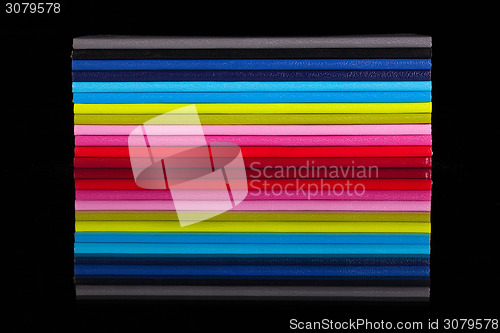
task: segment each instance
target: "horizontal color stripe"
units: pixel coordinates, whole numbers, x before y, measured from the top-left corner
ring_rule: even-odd
[[[105,35],[77,37],[73,39],[73,49],[126,49],[130,48],[139,49],[208,49],[255,48],[259,49],[276,48],[312,49],[317,48],[347,48],[398,47],[432,47],[431,36],[415,35],[406,35],[389,34],[385,35],[367,35],[333,36],[295,37],[212,37],[202,36],[198,37],[156,36],[127,36]]]
[[[381,233],[375,234],[341,234],[327,233],[315,234],[277,233],[124,233],[108,232],[104,233],[100,232],[75,232],[75,242],[80,243],[185,243],[210,243],[227,244],[231,243],[288,244],[429,244],[430,238],[429,234],[385,234]]]
[[[277,92],[294,91],[298,92],[309,91],[417,91],[431,91],[431,81],[372,81],[368,82],[358,81],[354,82],[346,81],[338,82],[332,81],[278,82],[280,81],[269,82],[228,82],[192,81],[190,82],[72,82],[72,91],[75,93],[94,93],[137,92],[248,92]]]
[[[176,285],[172,286],[132,285],[119,286],[115,285],[76,285],[76,298],[83,300],[97,300],[108,299],[112,300],[135,299],[223,299],[243,300],[252,299],[266,300],[270,299],[283,300],[306,299],[310,300],[319,299],[344,300],[386,300],[411,301],[428,300],[430,291],[428,287],[360,286],[211,286],[188,286]]]
[[[270,200],[266,201],[243,201],[231,209],[233,210],[252,211],[259,210],[302,210],[353,211],[430,211],[430,201],[364,201],[330,200]],[[173,202],[160,200],[150,200],[96,201],[85,201],[75,200],[75,210],[176,210]],[[190,202],[190,207],[183,209],[184,211],[197,210],[216,211],[220,210],[222,212],[227,210],[227,201],[212,201],[194,200]]]
[[[204,221],[206,223],[215,221],[222,222],[253,222],[257,221],[262,222],[430,222],[430,214],[423,212],[352,212],[300,211],[272,211],[260,212],[228,211]],[[176,212],[160,211],[75,211],[75,221],[178,221]]]
[[[251,244],[167,244],[143,243],[139,244],[135,243],[74,243],[75,254],[93,253],[98,254],[132,254],[136,253],[141,254],[211,254],[429,254],[429,245],[395,244]]]
[[[253,190],[249,190],[245,200],[249,201],[254,200],[378,200],[401,201],[431,201],[431,190],[366,190],[362,193],[354,195],[346,191],[335,193],[333,191],[321,193],[321,191],[294,191],[280,192]],[[76,190],[76,200],[148,200],[173,200],[169,190]],[[182,190],[176,192],[176,200],[192,200],[195,194],[198,199],[201,195],[205,195],[204,200],[223,200],[227,198],[227,191],[212,190],[198,191]],[[232,190],[233,195],[239,190]]]
[[[367,166],[357,167],[349,166],[344,168],[336,166],[334,167],[324,167],[318,168],[315,164],[313,168],[302,168],[300,169],[286,165],[273,168],[274,167],[256,168],[260,165],[256,163],[246,170],[246,177],[253,179],[290,178],[307,179],[313,179],[326,178],[343,179],[347,178],[354,179],[370,179],[374,178],[381,179],[431,179],[431,168],[380,168],[377,166]],[[128,168],[78,168],[75,163],[74,175],[75,179],[134,179],[133,171],[129,164]],[[141,178],[156,178],[156,175],[147,175],[147,171]],[[287,168],[292,171],[287,173]],[[179,167],[175,171],[181,171]]]
[[[297,136],[308,135],[413,135],[431,135],[431,124],[398,124],[396,125],[230,125],[204,125],[202,128],[205,135],[293,135]],[[125,125],[74,125],[74,135],[129,135],[137,126]],[[148,125],[148,135],[197,135],[199,130],[197,126],[189,125]]]
[[[223,114],[200,114],[199,119],[202,125],[243,125],[247,124],[252,125],[259,125],[266,124],[279,125],[298,124],[303,125],[326,124],[431,124],[431,114],[405,113],[390,114],[376,113],[357,113],[355,114],[259,114],[233,114],[229,115]],[[140,125],[155,117],[151,115],[133,114],[114,114],[110,115],[102,114],[97,115],[89,114],[76,114],[74,117],[74,124],[82,125],[86,124],[91,125],[107,125],[120,124],[127,125],[136,124]],[[186,124],[193,124],[193,122],[183,115],[169,115],[167,125]],[[163,124],[158,119],[158,125]]]
[[[205,70],[201,71],[185,70],[136,70],[132,71],[115,70],[111,71],[72,71],[72,80],[75,82],[145,82],[168,81],[431,81],[431,70],[298,70],[233,70],[229,71],[223,70]]]
[[[347,157],[329,158],[325,157],[319,158],[289,158],[285,157],[279,158],[265,157],[261,158],[257,157],[244,157],[243,162],[246,168],[265,168],[289,166],[299,168],[310,168],[313,166],[317,168],[366,167],[375,166],[379,168],[422,168],[427,169],[432,166],[432,157],[363,157],[351,158]],[[103,168],[131,168],[130,157],[75,157],[74,162],[74,168],[99,168],[105,172]]]
[[[432,144],[432,139],[430,135],[417,135],[411,136],[407,135],[385,136],[261,136],[256,135],[252,136],[205,136],[206,143],[227,142],[233,143],[239,146],[382,146],[386,145],[393,146],[424,146]],[[93,136],[75,136],[75,146],[129,146],[129,136]],[[150,147],[158,146],[159,142],[164,146],[191,146],[193,141],[192,136],[176,136],[168,135],[166,136],[155,136],[155,141],[150,143]]]
[[[188,232],[264,232],[293,233],[297,232],[304,233],[410,233],[430,233],[431,224],[427,222],[399,222],[395,221],[387,222],[295,222],[291,221],[287,222],[238,222],[222,221],[218,222],[206,221],[181,227],[178,221],[150,221],[152,220],[116,221],[96,220],[88,221],[76,220],[75,227],[76,232]]]
[[[352,70],[375,69],[379,70],[392,69],[431,69],[431,59],[228,59],[212,60],[208,59],[186,60],[176,60],[72,60],[72,70]]]
[[[321,192],[348,191],[352,194],[355,193],[361,193],[365,190],[430,190],[432,186],[432,181],[424,179],[253,179],[246,182],[234,182],[231,186],[232,190],[260,190],[268,192],[275,191],[285,191],[289,192],[298,191],[317,191]],[[129,190],[144,189],[137,185],[133,179],[75,179],[75,189],[80,190]],[[188,184],[184,184],[180,189],[201,191],[218,189],[219,181],[217,178],[200,180],[190,188]],[[148,188],[158,188],[158,179],[141,179],[141,186],[148,186]]]
[[[263,254],[227,253],[207,253],[209,254],[196,253],[168,254],[156,253],[75,253],[75,257],[82,258],[135,258],[139,259],[160,258],[193,259],[217,258],[221,259],[225,258],[246,259],[253,258],[251,259],[261,258],[272,259],[270,258],[278,259],[297,258],[310,260],[316,258],[333,258],[337,259],[342,258],[344,259],[353,258],[357,259],[362,258],[376,258],[380,259],[385,258],[417,258],[430,259],[430,254],[421,254],[377,253],[371,253],[367,254],[361,253],[339,253],[335,254],[331,253],[321,254],[313,253],[291,254],[283,254],[277,253],[271,254],[261,253]]]
[[[133,264],[152,265],[236,265],[330,265],[357,266],[429,266],[430,262],[429,257],[413,256],[408,255],[407,257],[382,256],[350,257],[315,256],[303,257],[292,256],[288,257],[280,256],[275,257],[269,256],[256,257],[214,256],[210,257],[206,256],[202,257],[165,257],[155,256],[147,257],[143,256],[125,257],[75,256],[75,263],[80,264],[91,264],[95,265],[108,264],[122,264],[129,265]],[[371,234],[363,234],[368,237]]]
[[[292,114],[299,113],[308,115],[318,113],[322,114],[327,113],[370,113],[381,114],[388,113],[392,114],[407,113],[431,113],[432,105],[431,101],[423,103],[219,103],[199,104],[195,105],[197,114],[201,115],[208,114],[228,114],[232,116],[236,114]],[[190,105],[191,104],[165,103],[129,104],[125,103],[115,104],[78,104],[77,102],[74,106],[74,114],[114,114],[123,115],[127,114],[136,115],[143,114],[160,115],[165,113],[174,114],[178,112],[177,110]],[[187,110],[180,110],[184,115]]]
[[[103,93],[73,93],[73,103],[333,103],[337,102],[342,103],[399,103],[404,102],[408,103],[431,102],[431,93],[418,91],[389,92],[385,91],[381,92],[356,92],[352,91],[344,92],[335,91],[333,92],[206,92],[186,92],[164,93],[135,92],[129,93],[123,92]]]
[[[126,60],[140,60],[151,59],[155,60],[176,59],[189,59],[193,60],[206,59],[430,59],[432,55],[431,47],[401,48],[386,47],[382,48],[378,48],[315,48],[311,49],[281,48],[256,49],[248,48],[214,49],[100,49],[74,49],[72,52],[72,59],[91,60],[113,60],[117,59]]]
[[[425,266],[256,266],[245,266],[241,265],[233,266],[219,266],[215,265],[207,266],[172,265],[96,265],[75,264],[75,275],[103,275],[107,276],[118,275],[138,275],[142,276],[155,275],[194,275],[217,276],[233,275],[238,276],[429,276],[429,268]]]
[[[299,147],[272,147],[268,146],[264,147],[256,147],[247,146],[240,147],[242,156],[247,157],[430,157],[432,154],[432,146],[359,146],[347,147],[339,146],[317,147],[307,147],[303,146]],[[129,147],[110,147],[100,146],[98,147],[75,147],[75,157],[129,157]],[[170,156],[176,151],[175,147],[154,147],[159,156]],[[134,151],[134,158],[149,157],[148,152],[138,149]],[[180,147],[179,152],[185,151],[185,147]]]
[[[193,286],[203,284],[209,284],[213,286],[253,286],[258,285],[275,286],[279,285],[284,286],[313,286],[362,286],[368,284],[372,286],[417,286],[426,287],[430,286],[430,275],[418,276],[341,276],[283,275],[87,275],[83,274],[75,277],[76,284],[83,285],[168,285],[178,285]],[[301,257],[311,257],[310,255]],[[135,257],[143,257],[143,255]]]

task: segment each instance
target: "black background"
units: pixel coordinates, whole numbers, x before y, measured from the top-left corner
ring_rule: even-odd
[[[4,190],[3,240],[6,245],[4,273],[11,282],[4,285],[6,295],[12,296],[7,318],[14,321],[18,330],[48,327],[57,332],[134,330],[148,333],[153,327],[162,332],[229,328],[237,332],[264,330],[286,331],[291,317],[305,322],[328,318],[338,320],[362,318],[387,321],[440,319],[449,318],[498,318],[498,258],[497,210],[500,206],[497,171],[498,143],[495,115],[500,112],[495,107],[497,83],[486,80],[495,76],[496,37],[487,33],[494,27],[495,19],[487,17],[492,8],[467,7],[439,8],[429,3],[366,6],[353,2],[340,6],[336,2],[285,3],[273,9],[271,3],[243,2],[169,2],[162,6],[147,1],[125,2],[81,1],[61,4],[61,14],[6,14],[2,3],[0,36],[3,82],[1,105],[2,133],[2,171]],[[96,34],[140,34],[190,36],[318,36],[379,33],[415,33],[433,36],[433,173],[431,275],[431,301],[424,304],[390,303],[235,301],[90,302],[75,303],[73,285],[74,187],[72,169],[73,147],[73,124],[71,82],[71,49],[73,37]]]

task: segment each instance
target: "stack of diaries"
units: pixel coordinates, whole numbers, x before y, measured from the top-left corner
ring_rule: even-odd
[[[431,37],[415,35],[372,36],[223,38],[136,36],[94,36],[74,38],[72,53],[75,149],[75,278],[78,299],[163,298],[252,298],[275,299],[426,300],[429,296],[431,177]]]

